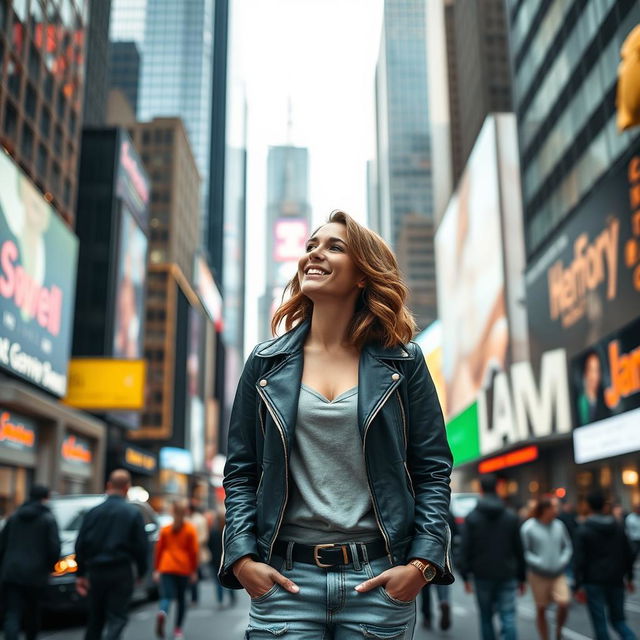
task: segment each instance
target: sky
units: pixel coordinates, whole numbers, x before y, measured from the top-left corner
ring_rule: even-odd
[[[264,290],[267,153],[269,146],[288,143],[288,103],[292,108],[291,143],[309,148],[309,191],[313,225],[322,223],[333,209],[344,209],[361,222],[366,223],[366,162],[375,156],[375,69],[379,48],[382,20],[383,0],[231,0],[230,79],[234,87],[243,82],[246,92],[248,112],[247,144],[248,160],[247,191],[247,285],[245,319],[245,353],[257,343],[257,300]]]

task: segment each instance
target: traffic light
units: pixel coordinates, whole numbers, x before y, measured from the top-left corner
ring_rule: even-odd
[[[618,68],[618,79],[616,105],[617,109],[617,125],[619,130],[623,131],[632,127],[640,125],[640,25],[637,25],[626,38],[621,49],[621,61]]]

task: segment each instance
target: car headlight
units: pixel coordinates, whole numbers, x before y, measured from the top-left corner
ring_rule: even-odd
[[[56,576],[60,576],[65,575],[69,573],[75,573],[77,570],[77,563],[75,559],[75,554],[70,554],[56,562],[54,569],[51,575]]]

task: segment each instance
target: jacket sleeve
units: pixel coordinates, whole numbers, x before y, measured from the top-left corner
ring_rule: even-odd
[[[473,532],[473,511],[466,517],[462,532],[459,559],[459,570],[464,581],[467,582],[470,578],[472,554],[471,543]]]
[[[570,564],[573,553],[573,546],[567,527],[561,521],[557,521],[560,523],[562,532],[562,548],[561,552],[560,561],[562,567],[566,568]]]
[[[516,573],[517,579],[520,583],[524,583],[526,580],[526,567],[525,554],[520,531],[519,519],[514,515],[515,520],[514,523],[514,528],[513,545],[516,562]]]
[[[255,435],[256,431],[257,392],[255,388],[255,348],[246,363],[238,385],[231,413],[227,448],[228,454],[224,472],[223,486],[225,490],[226,523],[223,534],[223,547],[219,578],[222,585],[228,588],[242,588],[232,572],[232,565],[241,557],[249,555],[258,558],[256,531],[256,496],[258,481],[258,470]]]
[[[48,566],[52,569],[58,560],[60,559],[61,545],[58,527],[54,516],[52,514],[47,518],[46,549],[46,557]]]
[[[195,527],[193,527],[192,532],[191,539],[191,543],[189,549],[189,556],[191,564],[191,573],[197,572],[199,564],[198,560],[199,550],[198,533]]]
[[[156,544],[154,555],[154,570],[159,572],[160,568],[160,562],[162,555],[164,551],[165,543],[165,534],[164,529],[162,529],[159,536],[158,540]]]
[[[521,544],[524,555],[524,560],[527,567],[539,572],[544,573],[544,566],[542,558],[534,550],[530,534],[529,536],[530,526],[526,521],[520,528],[520,532]]]
[[[446,436],[445,423],[433,381],[428,371],[422,351],[418,345],[410,343],[414,349],[415,365],[407,383],[408,399],[408,435],[407,462],[415,492],[415,531],[408,557],[425,559],[437,567],[438,574],[434,582],[438,584],[450,584],[454,580],[451,570],[450,552],[451,536],[447,520],[450,506],[450,477],[452,469],[452,457]]]
[[[131,534],[133,543],[133,554],[138,573],[138,577],[144,576],[148,570],[149,558],[149,546],[147,535],[145,529],[144,520],[140,512],[136,512],[133,522],[133,530]]]
[[[87,514],[83,519],[75,544],[75,549],[77,568],[77,577],[83,577],[86,572],[87,530],[88,520],[91,514]]]
[[[585,542],[585,533],[582,527],[580,525],[576,532],[574,540],[575,541],[573,567],[574,573],[574,589],[577,590],[581,587],[584,581],[585,569]]]

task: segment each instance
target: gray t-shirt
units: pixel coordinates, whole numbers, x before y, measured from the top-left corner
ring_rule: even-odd
[[[368,486],[361,438],[357,421],[357,387],[347,390],[330,402],[324,396],[305,384],[301,384],[295,435],[295,443],[291,454],[290,467],[291,479],[289,500],[285,512],[279,538],[305,544],[335,543],[352,541],[365,542],[377,539],[380,535],[373,510]]]

